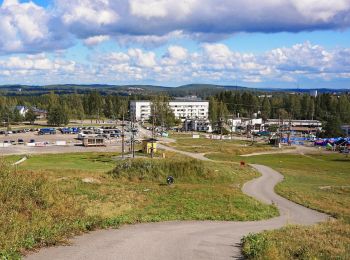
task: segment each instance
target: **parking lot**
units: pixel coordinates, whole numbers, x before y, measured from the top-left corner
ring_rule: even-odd
[[[6,134],[0,134],[0,155],[28,154],[45,153],[60,153],[83,152],[121,152],[121,140],[120,135],[106,134],[101,133],[105,138],[105,146],[101,147],[86,147],[82,146],[82,141],[78,139],[78,133],[70,134],[63,134],[58,129],[55,134],[48,134],[42,135],[37,132],[39,131],[32,131]],[[130,132],[125,132],[125,151],[128,151],[128,145],[130,142]],[[92,131],[88,127],[84,130]],[[134,138],[140,138],[137,134]],[[84,129],[80,132],[83,133]]]

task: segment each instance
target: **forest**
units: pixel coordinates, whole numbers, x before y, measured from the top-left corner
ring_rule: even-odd
[[[289,119],[310,119],[319,120],[325,123],[326,128],[331,126],[333,134],[341,134],[340,124],[350,124],[350,95],[346,94],[336,94],[324,93],[314,97],[307,94],[297,93],[293,94],[287,93],[269,93],[265,94],[258,92],[240,90],[230,91],[226,90],[207,97],[210,103],[209,113],[210,121],[215,122],[221,120],[225,120],[229,117],[260,117],[264,119],[272,118]],[[159,100],[168,100],[175,97],[163,93],[159,94],[137,94],[125,96],[116,94],[105,94],[93,89],[88,92],[83,94],[74,93],[70,94],[57,94],[52,91],[46,94],[38,95],[14,96],[0,96],[0,119],[2,124],[9,123],[14,123],[24,121],[33,121],[32,118],[22,118],[15,106],[19,106],[34,107],[48,111],[48,124],[57,126],[67,124],[71,118],[79,120],[88,119],[100,121],[107,118],[114,120],[128,117],[128,108],[130,100],[148,99]],[[160,106],[159,113],[164,109],[164,113],[171,117],[168,110],[164,106]],[[32,116],[31,112],[28,117]]]

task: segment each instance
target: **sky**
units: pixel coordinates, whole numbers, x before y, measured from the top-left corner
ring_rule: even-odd
[[[58,84],[150,84],[166,86],[176,86],[192,83],[206,83],[255,87],[302,88],[350,88],[350,0],[156,0],[36,0],[30,1],[8,0],[0,0],[0,84],[24,84],[35,85]]]

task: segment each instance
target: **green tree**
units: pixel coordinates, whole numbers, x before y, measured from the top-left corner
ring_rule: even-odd
[[[340,116],[329,116],[326,122],[325,127],[325,136],[328,137],[339,137],[344,136],[344,133],[341,128],[341,121],[339,117]]]
[[[210,97],[209,102],[209,119],[213,127],[217,124],[218,120],[218,110],[219,112],[218,104],[218,100],[214,97]]]
[[[25,116],[25,120],[30,122],[30,124],[34,124],[35,121],[37,117],[33,109],[31,107],[27,112]]]
[[[23,117],[20,113],[18,109],[14,109],[12,112],[11,118],[13,122],[17,122],[15,123],[21,122],[23,121]]]
[[[342,122],[342,123],[346,124],[350,123],[350,101],[348,97],[349,96],[343,95],[339,97],[337,108],[337,112],[339,115]]]
[[[171,127],[177,125],[180,121],[176,119],[174,114],[169,105],[169,102],[168,97],[164,96],[159,96],[153,99],[151,109],[152,115],[149,122],[153,122],[153,116],[154,118],[155,124],[158,126]]]
[[[57,106],[52,106],[48,112],[47,122],[49,126],[50,125],[57,126],[66,125],[69,123],[69,119],[67,111],[65,108],[65,106],[59,105],[55,105]]]
[[[271,114],[271,105],[269,100],[270,99],[265,96],[262,103],[262,108],[261,113],[263,120],[265,120],[269,118],[270,118]]]

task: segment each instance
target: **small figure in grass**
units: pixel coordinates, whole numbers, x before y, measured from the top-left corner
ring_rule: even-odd
[[[240,164],[241,167],[243,167],[247,164],[243,161],[241,161]]]
[[[172,176],[168,176],[166,182],[167,180],[167,184],[169,185],[172,185],[174,182],[174,178]]]

